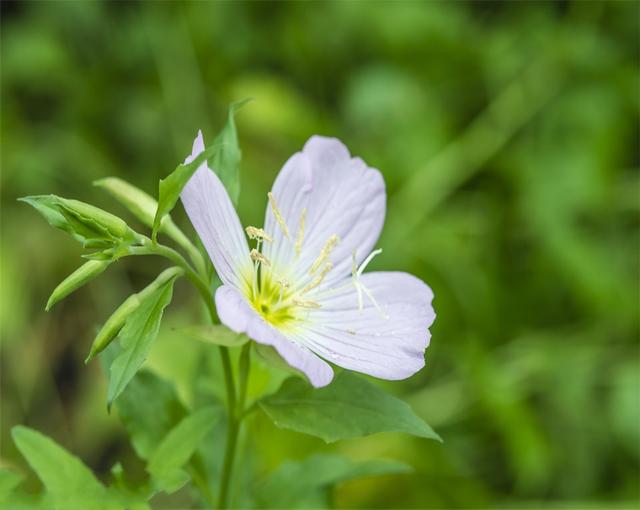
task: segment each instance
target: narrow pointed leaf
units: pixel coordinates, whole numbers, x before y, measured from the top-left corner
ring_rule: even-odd
[[[248,101],[244,100],[230,104],[227,123],[213,143],[189,163],[181,164],[170,174],[164,179],[160,180],[158,204],[153,223],[152,238],[155,240],[160,227],[162,218],[173,209],[184,187],[201,164],[208,160],[210,167],[220,178],[233,200],[235,201],[239,192],[239,171],[240,151],[238,146],[234,118],[235,112]]]
[[[407,403],[383,391],[380,387],[365,379],[350,372],[339,372],[330,385],[319,389],[314,388],[300,378],[288,378],[276,393],[261,400],[259,404],[263,411],[280,427],[320,437],[327,442],[332,442],[342,439],[357,437],[388,431],[402,432],[425,438],[440,440],[439,436],[425,422],[415,415]]]
[[[149,350],[158,333],[164,309],[171,300],[174,282],[176,277],[182,274],[182,269],[174,267],[166,270],[148,287],[137,295],[141,302],[134,311],[130,313],[118,336],[120,345],[122,350],[111,364],[108,391],[108,407],[117,398],[138,370],[146,358]]]
[[[186,417],[173,428],[169,432],[159,445],[149,460],[147,470],[151,476],[156,489],[171,493],[177,490],[188,481],[188,476],[183,468],[195,452],[200,443],[208,432],[213,428],[219,416],[214,408],[204,408]]]

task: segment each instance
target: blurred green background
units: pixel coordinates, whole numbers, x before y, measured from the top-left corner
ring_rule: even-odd
[[[52,288],[82,262],[79,245],[47,224],[17,196],[51,193],[87,201],[124,215],[125,211],[90,183],[97,178],[116,174],[155,195],[158,181],[183,160],[199,127],[209,140],[223,124],[227,103],[250,95],[256,99],[237,115],[243,157],[240,213],[245,224],[260,224],[271,182],[286,159],[313,133],[336,136],[385,175],[389,197],[387,222],[372,269],[400,269],[419,275],[434,288],[437,316],[425,369],[408,381],[381,384],[404,399],[444,437],[444,444],[389,433],[327,446],[317,439],[278,430],[263,417],[253,420],[245,442],[257,474],[271,471],[285,459],[299,459],[312,452],[339,451],[353,458],[395,458],[413,464],[416,473],[346,483],[335,492],[336,505],[349,508],[634,508],[640,504],[639,219],[640,208],[639,99],[639,4],[635,2],[483,2],[180,3],[74,2],[2,2],[2,223],[0,311],[2,330],[2,463],[26,468],[9,437],[9,429],[18,422],[37,428],[77,454],[104,479],[116,460],[135,470],[136,459],[117,417],[105,411],[105,380],[98,363],[83,365],[95,329],[130,292],[140,288],[165,264],[158,260],[125,260],[46,314],[43,307]],[[197,296],[181,282],[148,365],[175,382],[184,400],[203,349],[173,335],[170,325],[192,318]],[[155,505],[162,509],[188,505],[190,497],[184,491]],[[180,207],[175,219],[191,232]]]

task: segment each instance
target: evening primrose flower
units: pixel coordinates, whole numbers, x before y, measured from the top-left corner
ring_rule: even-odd
[[[217,176],[203,163],[184,188],[180,198],[223,283],[216,291],[215,300],[221,322],[234,331],[246,334],[256,342],[272,346],[289,365],[304,373],[314,386],[321,387],[330,383],[334,372],[326,360],[344,368],[391,380],[408,378],[424,366],[424,352],[430,340],[429,328],[435,319],[430,288],[418,278],[403,272],[363,272],[380,250],[373,250],[383,225],[386,207],[385,184],[379,171],[368,167],[360,158],[352,158],[346,147],[337,139],[314,136],[286,162],[269,193],[264,226],[243,228],[226,190]],[[187,164],[205,149],[199,132]],[[250,248],[245,232],[254,247]]]

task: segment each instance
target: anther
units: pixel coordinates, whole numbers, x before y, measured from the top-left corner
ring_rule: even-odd
[[[301,296],[307,293],[320,285],[324,279],[326,275],[330,272],[334,265],[330,262],[327,262],[323,268],[320,274],[313,279],[308,285],[306,285],[300,293]]]
[[[295,252],[298,257],[301,252],[302,245],[304,237],[305,224],[307,209],[303,208],[300,218],[299,222],[299,226],[296,238],[295,247]]]
[[[296,305],[302,307],[302,308],[315,309],[321,308],[320,304],[314,301],[306,300],[293,299],[292,302]]]
[[[268,192],[268,197],[272,211],[276,220],[280,226],[283,232],[284,236],[288,239],[290,239],[289,231],[285,221],[278,207],[273,194],[274,193]]]
[[[250,255],[251,259],[268,267],[272,266],[270,262],[262,253],[255,249],[250,250]]]
[[[263,229],[250,226],[246,226],[245,230],[249,238],[253,240],[273,242],[272,237],[267,234]]]
[[[340,239],[337,235],[333,234],[327,241],[317,258],[311,266],[309,272],[310,275],[316,272],[329,256],[332,251],[338,243]]]

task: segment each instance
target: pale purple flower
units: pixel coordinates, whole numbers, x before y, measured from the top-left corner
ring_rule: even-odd
[[[181,198],[188,215],[203,243],[223,284],[216,292],[215,299],[221,322],[234,331],[245,333],[256,342],[272,346],[288,364],[304,373],[315,387],[326,386],[333,378],[333,369],[322,358],[344,368],[391,380],[408,378],[424,366],[424,352],[430,341],[429,328],[435,319],[430,288],[418,278],[403,272],[362,272],[379,250],[372,251],[383,226],[386,206],[385,184],[379,171],[368,167],[360,158],[352,158],[346,147],[337,139],[313,136],[299,153],[294,154],[281,170],[270,193],[264,228],[247,227],[247,233],[257,246],[251,250],[238,216],[221,181],[203,162],[181,193]],[[187,163],[205,149],[199,132]]]

